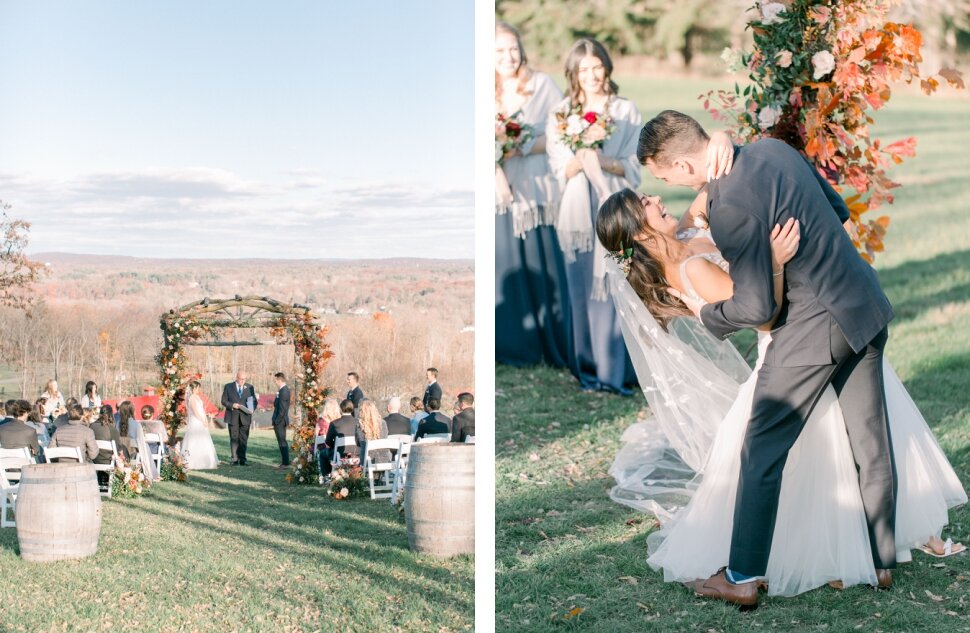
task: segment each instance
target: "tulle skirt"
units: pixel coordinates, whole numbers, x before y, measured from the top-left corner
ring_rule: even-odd
[[[858,479],[838,400],[833,388],[827,388],[791,451],[785,467],[767,574],[770,595],[794,596],[836,579],[846,584],[876,584],[876,580]],[[650,567],[663,571],[665,581],[689,581],[708,577],[728,564],[742,444],[751,408],[758,368],[740,388],[738,397],[719,428],[702,475],[697,478],[691,500],[668,519],[661,530],[648,536]],[[948,509],[967,502],[966,493],[928,426],[893,369],[885,362],[885,388],[898,482],[896,529],[897,561],[911,561],[910,549],[925,543],[931,536],[939,536],[948,519]],[[763,335],[759,343],[760,358],[771,338]]]
[[[187,424],[186,431],[181,444],[181,453],[186,463],[186,467],[191,470],[214,469],[218,467],[219,462],[209,430],[202,421],[191,417]]]

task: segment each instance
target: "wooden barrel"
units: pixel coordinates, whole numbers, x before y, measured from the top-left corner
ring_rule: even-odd
[[[16,506],[16,524],[21,556],[25,560],[39,562],[84,558],[96,554],[101,524],[101,498],[93,465],[74,463],[56,463],[23,466]]]
[[[443,443],[414,443],[410,452],[405,487],[404,506],[410,550],[438,557],[446,557],[475,552],[475,534],[475,461],[473,444]]]

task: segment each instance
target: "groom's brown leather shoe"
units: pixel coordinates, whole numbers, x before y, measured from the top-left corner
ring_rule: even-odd
[[[892,572],[888,569],[876,569],[877,583],[877,588],[882,589],[888,589],[892,587],[893,583]]]
[[[701,597],[707,597],[726,601],[748,609],[756,608],[758,604],[758,582],[751,582],[738,585],[730,584],[725,575],[725,569],[723,568],[709,579],[695,581],[693,587],[695,594]]]

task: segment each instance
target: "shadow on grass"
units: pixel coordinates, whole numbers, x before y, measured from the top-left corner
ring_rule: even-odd
[[[893,304],[897,322],[912,320],[928,311],[950,303],[961,302],[970,302],[970,250],[942,254],[926,260],[909,261],[896,267],[880,270],[879,277],[883,288]]]

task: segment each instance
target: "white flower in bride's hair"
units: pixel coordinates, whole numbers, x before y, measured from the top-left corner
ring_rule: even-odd
[[[570,136],[577,135],[583,132],[587,126],[582,118],[577,114],[571,114],[566,118],[567,125],[565,133]]]
[[[835,67],[835,59],[831,52],[824,50],[817,53],[812,56],[813,74],[813,79],[818,80],[833,71]]]
[[[782,110],[781,107],[775,106],[766,106],[759,112],[758,117],[759,124],[762,130],[766,130],[769,128],[774,126],[780,118]]]
[[[783,18],[780,17],[780,13],[786,10],[786,6],[780,3],[773,2],[763,4],[761,8],[762,18],[762,24],[776,24],[782,22]]]

